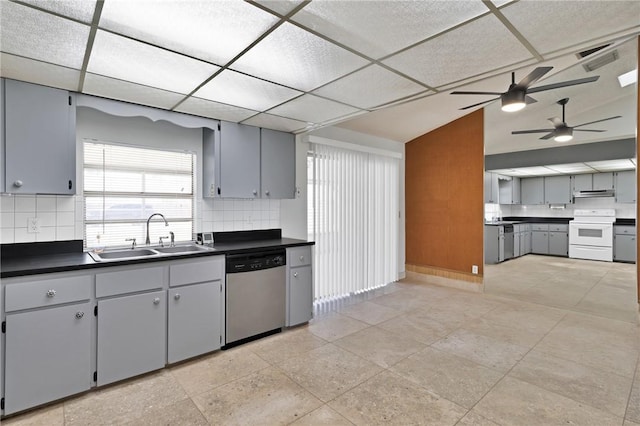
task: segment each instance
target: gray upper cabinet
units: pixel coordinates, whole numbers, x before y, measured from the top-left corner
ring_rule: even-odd
[[[295,192],[295,138],[293,134],[267,129],[260,129],[261,151],[261,197],[266,198],[281,199],[294,198]]]
[[[75,105],[74,95],[67,91],[7,79],[2,81],[4,96],[4,127],[3,154],[6,163],[3,192],[21,194],[51,194],[70,195],[75,194],[76,188],[75,180],[76,176]]]
[[[615,190],[616,202],[621,203],[632,203],[636,202],[636,173],[635,169],[630,171],[615,172]]]
[[[526,205],[536,205],[545,204],[544,191],[544,181],[543,177],[533,177],[529,178],[521,178],[521,204]]]
[[[563,175],[561,176],[548,176],[544,177],[544,198],[546,204],[564,204],[571,203],[572,198],[571,191],[571,181],[570,176]]]
[[[499,193],[498,174],[490,172],[485,172],[484,179],[484,197],[485,203],[490,203],[497,204],[499,201]]]
[[[220,196],[226,198],[241,198],[248,199],[260,197],[260,129],[257,127],[222,121],[220,133],[220,154],[219,158],[220,172]]]
[[[614,181],[613,172],[609,172],[605,173],[597,173],[593,174],[593,190],[609,190],[614,188]]]
[[[498,176],[498,180],[499,193],[498,200],[500,204],[520,204],[520,178],[516,177],[506,176]]]
[[[593,174],[581,174],[579,175],[575,175],[571,176],[572,183],[572,187],[573,191],[589,191],[593,189]]]

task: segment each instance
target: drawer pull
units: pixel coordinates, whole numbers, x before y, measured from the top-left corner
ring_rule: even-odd
[[[51,290],[48,290],[46,294],[48,296],[46,297],[53,298],[55,296],[56,292],[57,291],[53,289],[49,289]]]
[[[298,273],[296,272],[295,271],[293,275],[296,279],[298,277]]]
[[[84,314],[84,312],[80,311],[75,314],[75,316],[78,320],[79,319],[83,318]]]
[[[300,257],[300,261],[303,262],[304,261],[304,257],[302,254]]]
[[[179,300],[181,297],[182,296],[178,293],[176,294],[175,294],[174,298],[175,300]]]
[[[160,299],[161,298],[158,297],[154,298],[153,303],[155,305],[159,305],[160,303]]]

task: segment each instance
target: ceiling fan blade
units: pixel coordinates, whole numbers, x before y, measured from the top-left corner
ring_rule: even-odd
[[[591,132],[604,132],[607,130],[603,130],[587,129],[574,129],[574,131]]]
[[[542,140],[546,140],[550,139],[555,136],[555,131],[553,131],[548,134],[540,138]]]
[[[530,73],[521,80],[517,85],[517,86],[526,88],[538,80],[554,68],[552,67],[537,67]]]
[[[527,89],[527,93],[535,93],[548,90],[552,90],[558,88],[576,85],[594,82],[598,80],[599,76],[590,77],[581,79],[567,81],[563,82],[555,83],[543,86],[539,86],[534,88]]]
[[[561,119],[557,117],[552,117],[554,118],[547,119],[556,127],[563,125],[564,123]]]
[[[597,123],[614,119],[620,118],[623,116],[614,116],[612,117],[606,118],[590,122],[586,123],[578,124],[580,125],[572,126],[575,128],[591,124]]]
[[[528,104],[536,103],[537,101],[537,100],[529,96],[526,96],[525,98],[525,102],[528,106]]]
[[[539,133],[543,133],[552,132],[556,130],[554,129],[532,129],[534,130],[529,130],[513,131],[510,133],[515,134],[526,134]]]
[[[460,110],[464,110],[468,109],[484,104],[489,103],[498,99],[501,99],[499,98],[495,98],[485,101],[481,102],[471,105],[461,108],[460,109]]]
[[[503,93],[497,92],[491,92],[471,91],[455,91],[450,93],[453,95],[494,95],[498,96],[502,94]]]

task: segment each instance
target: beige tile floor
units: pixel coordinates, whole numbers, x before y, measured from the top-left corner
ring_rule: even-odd
[[[221,351],[129,381],[85,394],[45,408],[4,420],[5,425],[93,425],[116,424],[141,425],[275,425],[280,424],[313,425],[425,424],[430,425],[640,425],[640,331],[634,306],[619,295],[627,294],[632,266],[586,263],[527,256],[518,260],[528,272],[518,271],[515,261],[487,268],[488,287],[505,289],[504,294],[477,294],[406,280],[335,306],[306,325],[227,351]],[[550,263],[551,272],[545,270],[544,263]],[[524,294],[517,289],[534,289]],[[569,270],[564,277],[558,271]]]

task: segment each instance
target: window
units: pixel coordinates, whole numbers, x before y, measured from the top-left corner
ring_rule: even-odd
[[[170,224],[167,228],[160,217],[154,217],[150,224],[150,236],[153,244],[157,243],[160,236],[168,236],[170,231],[174,233],[176,241],[192,240],[194,208],[194,163],[195,155],[191,153],[161,150],[85,141],[84,146],[84,171],[85,247],[107,246],[121,246],[129,244],[126,239],[135,238],[138,244],[144,244],[146,235],[146,223],[149,216],[154,213],[162,213]]]

